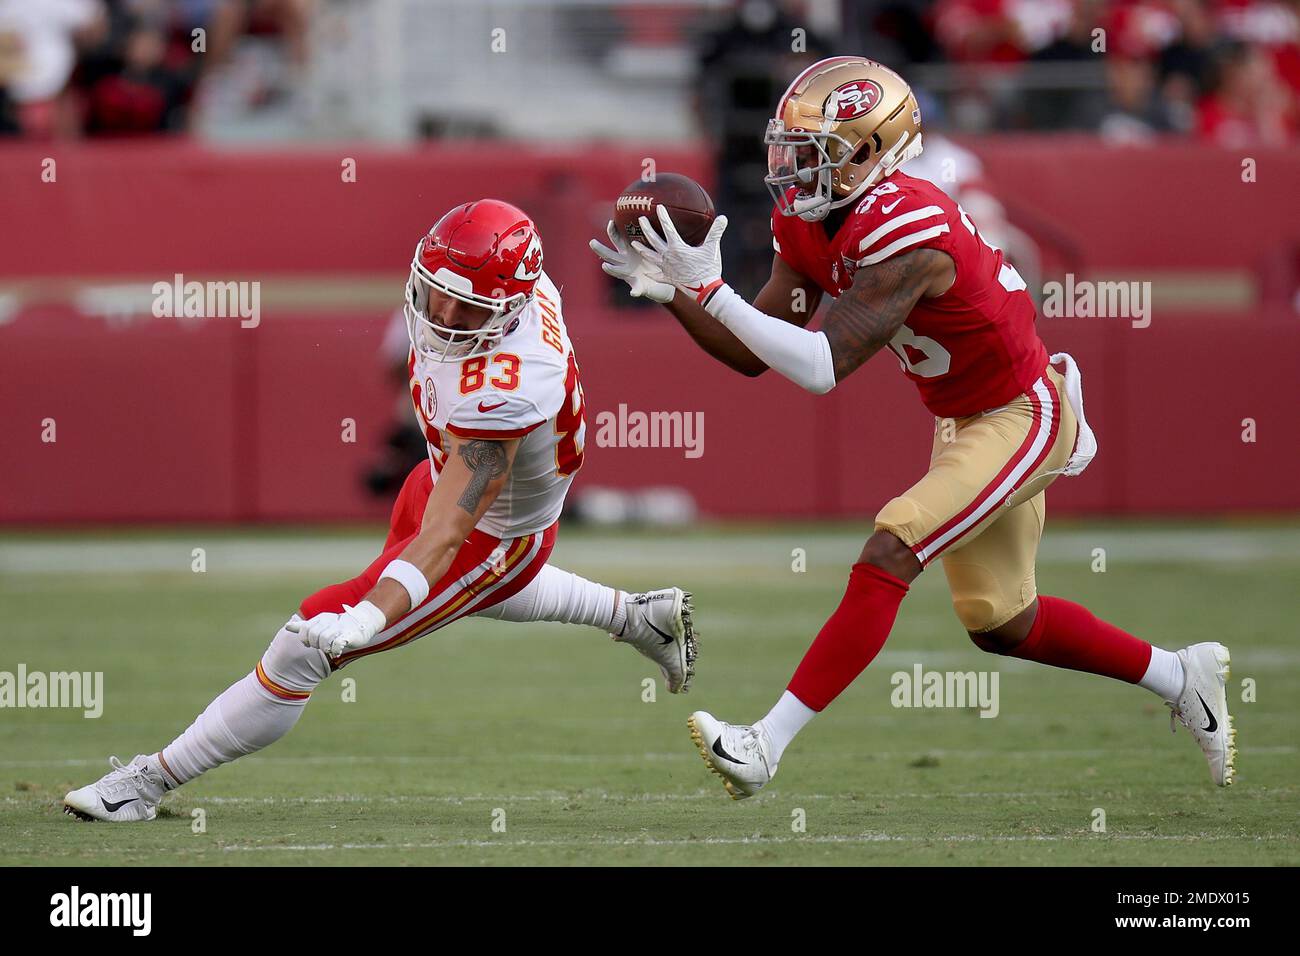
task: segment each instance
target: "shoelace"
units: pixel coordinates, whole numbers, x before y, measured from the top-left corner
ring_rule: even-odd
[[[1172,702],[1166,701],[1166,706],[1170,707],[1170,722],[1171,734],[1176,734],[1176,727],[1178,722],[1180,722],[1189,729],[1191,729],[1191,723],[1181,712],[1176,704]]]
[[[762,758],[762,751],[759,732],[751,726],[742,734],[740,744],[741,750],[746,756]]]
[[[761,763],[765,771],[769,774],[774,774],[776,771],[776,765],[771,762],[770,753],[764,751],[760,739],[761,733],[757,728],[751,727],[748,735],[752,741],[752,753]]]
[[[109,797],[127,791],[133,788],[137,791],[142,790],[151,785],[149,777],[144,768],[134,764],[124,764],[115,756],[111,756],[109,762],[118,778],[106,781]]]

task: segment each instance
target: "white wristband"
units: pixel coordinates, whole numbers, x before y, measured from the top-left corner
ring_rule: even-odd
[[[428,596],[430,589],[430,584],[423,572],[411,563],[397,557],[388,563],[379,579],[390,578],[401,584],[408,594],[410,601],[411,610],[418,608]]]
[[[833,357],[828,339],[822,331],[811,331],[761,312],[748,303],[728,285],[723,284],[706,304],[706,310],[731,331],[760,359],[771,368],[801,387],[815,394],[825,394],[836,385]]]

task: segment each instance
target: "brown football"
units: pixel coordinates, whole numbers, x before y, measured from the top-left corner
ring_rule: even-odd
[[[709,195],[698,183],[688,177],[673,173],[658,173],[654,180],[648,181],[639,178],[626,187],[616,201],[613,219],[617,226],[628,239],[644,241],[638,219],[645,215],[658,230],[657,205],[665,206],[679,234],[688,244],[700,245],[715,217],[714,205]]]

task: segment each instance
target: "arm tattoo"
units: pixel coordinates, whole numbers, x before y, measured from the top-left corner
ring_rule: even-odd
[[[930,249],[919,249],[886,260],[876,265],[859,269],[852,286],[841,295],[829,312],[822,328],[830,343],[836,380],[841,381],[889,342],[910,314],[913,308],[940,271],[949,265],[945,253]]]
[[[472,516],[476,514],[488,485],[494,480],[504,475],[507,469],[507,454],[501,442],[475,439],[459,443],[458,453],[471,472],[471,478],[458,500],[457,505]]]

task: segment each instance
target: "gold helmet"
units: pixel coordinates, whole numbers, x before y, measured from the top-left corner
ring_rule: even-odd
[[[782,214],[812,221],[823,219],[831,209],[846,205],[922,150],[919,106],[908,84],[898,74],[876,62],[862,57],[842,56],[821,60],[798,75],[781,98],[774,118],[769,121],[764,141],[768,148],[768,174],[764,179]]]

